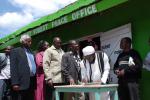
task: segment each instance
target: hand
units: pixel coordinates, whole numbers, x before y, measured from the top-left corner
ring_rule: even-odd
[[[115,70],[115,74],[118,75],[120,74],[120,71],[119,70]]]
[[[97,80],[97,81],[94,82],[96,83],[101,83],[101,80]]]
[[[83,84],[84,83],[87,83],[87,80],[86,79],[82,79]]]
[[[71,79],[69,80],[70,84],[71,85],[75,85],[75,83],[73,79]]]
[[[14,91],[19,91],[20,90],[20,86],[18,85],[14,85],[13,88]]]
[[[50,81],[49,79],[47,83],[51,88],[53,86],[53,82],[50,78]]]
[[[102,84],[102,81],[100,80],[95,81],[93,83],[94,85],[98,85]]]
[[[121,71],[119,70],[115,70],[115,72],[117,76],[121,76]]]
[[[120,76],[124,76],[125,73],[123,68],[120,72]]]

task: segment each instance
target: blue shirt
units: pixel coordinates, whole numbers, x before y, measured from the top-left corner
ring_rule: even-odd
[[[25,50],[27,57],[28,62],[30,69],[30,76],[35,76],[36,70],[36,66],[34,57],[30,50],[29,50],[25,48]]]

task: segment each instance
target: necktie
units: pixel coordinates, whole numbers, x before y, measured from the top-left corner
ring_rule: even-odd
[[[33,73],[34,75],[36,72],[36,67],[33,54],[31,52],[27,52],[29,53],[28,56],[32,66],[31,65],[31,70]]]

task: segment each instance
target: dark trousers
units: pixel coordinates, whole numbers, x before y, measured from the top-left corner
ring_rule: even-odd
[[[12,94],[11,92],[12,96],[12,100],[34,100],[35,90],[36,85],[35,82],[35,77],[31,77],[33,78],[30,78],[30,85],[28,89],[24,90],[14,91],[12,89]]]
[[[10,79],[4,79],[2,80],[1,78],[0,83],[0,100],[11,100],[11,95],[10,88],[11,90],[10,86],[11,87],[10,83]]]
[[[133,100],[140,100],[139,91],[139,83],[138,85],[135,81],[134,83],[128,83],[129,91],[130,95],[130,99]]]
[[[139,93],[139,84],[135,82],[131,82],[129,83],[125,83],[119,84],[118,91],[119,96],[119,100],[140,100]]]
[[[34,91],[32,91],[28,89],[26,90],[21,90],[17,92],[15,91],[12,92],[12,100],[34,100]]]
[[[46,100],[55,100],[55,95],[54,91],[55,91],[54,87],[47,86],[49,85],[47,83],[46,85]],[[67,84],[61,83],[54,83],[53,85],[56,86],[65,85]],[[60,93],[60,100],[64,100],[64,93]]]

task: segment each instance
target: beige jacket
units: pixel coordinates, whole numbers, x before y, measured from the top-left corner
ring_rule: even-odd
[[[61,66],[61,62],[62,56],[64,53],[65,52],[61,49],[57,49],[52,45],[51,47],[47,49],[44,53],[43,60],[43,67],[45,75],[45,79],[47,80],[52,79],[53,83],[62,83],[62,79]]]

